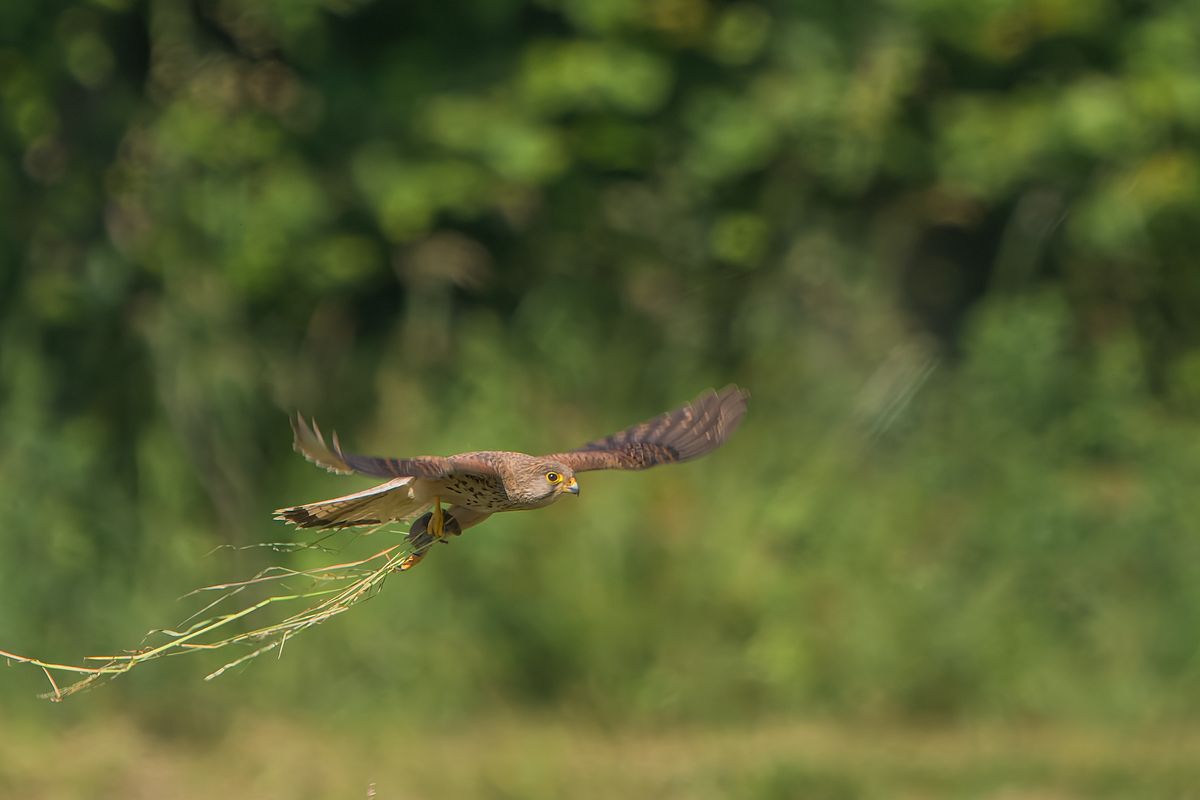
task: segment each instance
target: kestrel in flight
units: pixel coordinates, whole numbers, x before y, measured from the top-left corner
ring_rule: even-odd
[[[358,473],[389,478],[386,483],[342,497],[276,510],[276,518],[304,528],[338,528],[381,524],[408,519],[431,507],[431,511],[415,521],[408,536],[415,550],[401,568],[408,569],[421,559],[431,543],[447,535],[457,535],[497,512],[534,509],[547,506],[566,494],[579,495],[576,473],[604,469],[641,470],[661,464],[684,462],[714,451],[735,431],[745,412],[748,392],[732,384],[718,391],[707,391],[688,404],[574,450],[542,456],[503,451],[475,451],[444,457],[383,458],[344,453],[335,432],[331,449],[315,424],[309,424],[299,414],[293,418],[294,448],[312,462],[338,474]]]

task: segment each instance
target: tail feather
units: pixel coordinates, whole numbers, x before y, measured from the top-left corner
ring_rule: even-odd
[[[336,498],[276,510],[276,519],[292,523],[302,528],[337,528],[376,524],[405,519],[418,513],[427,503],[413,498],[412,487],[413,479],[406,477],[396,479],[362,491]]]

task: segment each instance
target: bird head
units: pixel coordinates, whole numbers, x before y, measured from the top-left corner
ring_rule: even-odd
[[[546,460],[537,462],[532,477],[532,493],[546,500],[552,499],[564,494],[579,495],[579,486],[572,469],[561,462]]]

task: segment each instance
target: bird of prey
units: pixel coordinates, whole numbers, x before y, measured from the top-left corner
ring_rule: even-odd
[[[342,451],[336,432],[329,447],[317,426],[297,414],[292,420],[294,449],[319,466],[339,474],[357,473],[388,478],[386,482],[362,491],[331,499],[276,510],[276,518],[304,528],[340,528],[380,524],[407,519],[432,509],[414,523],[408,537],[414,549],[400,569],[414,567],[431,543],[485,521],[492,513],[542,508],[566,494],[579,495],[578,472],[603,469],[640,470],[662,464],[683,462],[705,455],[722,445],[738,426],[745,412],[748,393],[734,384],[717,391],[709,390],[679,408],[573,450],[540,456],[504,451],[474,451],[445,457],[427,456],[393,458],[356,455]]]

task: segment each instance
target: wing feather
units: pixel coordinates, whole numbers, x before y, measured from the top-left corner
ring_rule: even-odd
[[[710,390],[703,393],[690,403],[607,437],[590,442],[576,450],[549,457],[561,461],[577,472],[605,469],[640,470],[661,464],[683,462],[705,455],[723,444],[739,425],[745,413],[749,393],[734,384],[717,391]]]
[[[398,478],[368,489],[332,499],[277,509],[275,519],[290,522],[302,528],[339,528],[377,524],[403,519],[416,513],[424,504],[414,496],[411,490],[412,478]]]
[[[291,420],[294,433],[294,449],[311,462],[339,474],[358,473],[383,477],[412,477],[430,479],[440,479],[461,474],[498,475],[494,464],[482,454],[468,453],[448,457],[424,456],[408,458],[395,458],[357,455],[343,451],[335,433],[332,448],[328,445],[315,422],[309,423],[298,413]]]

